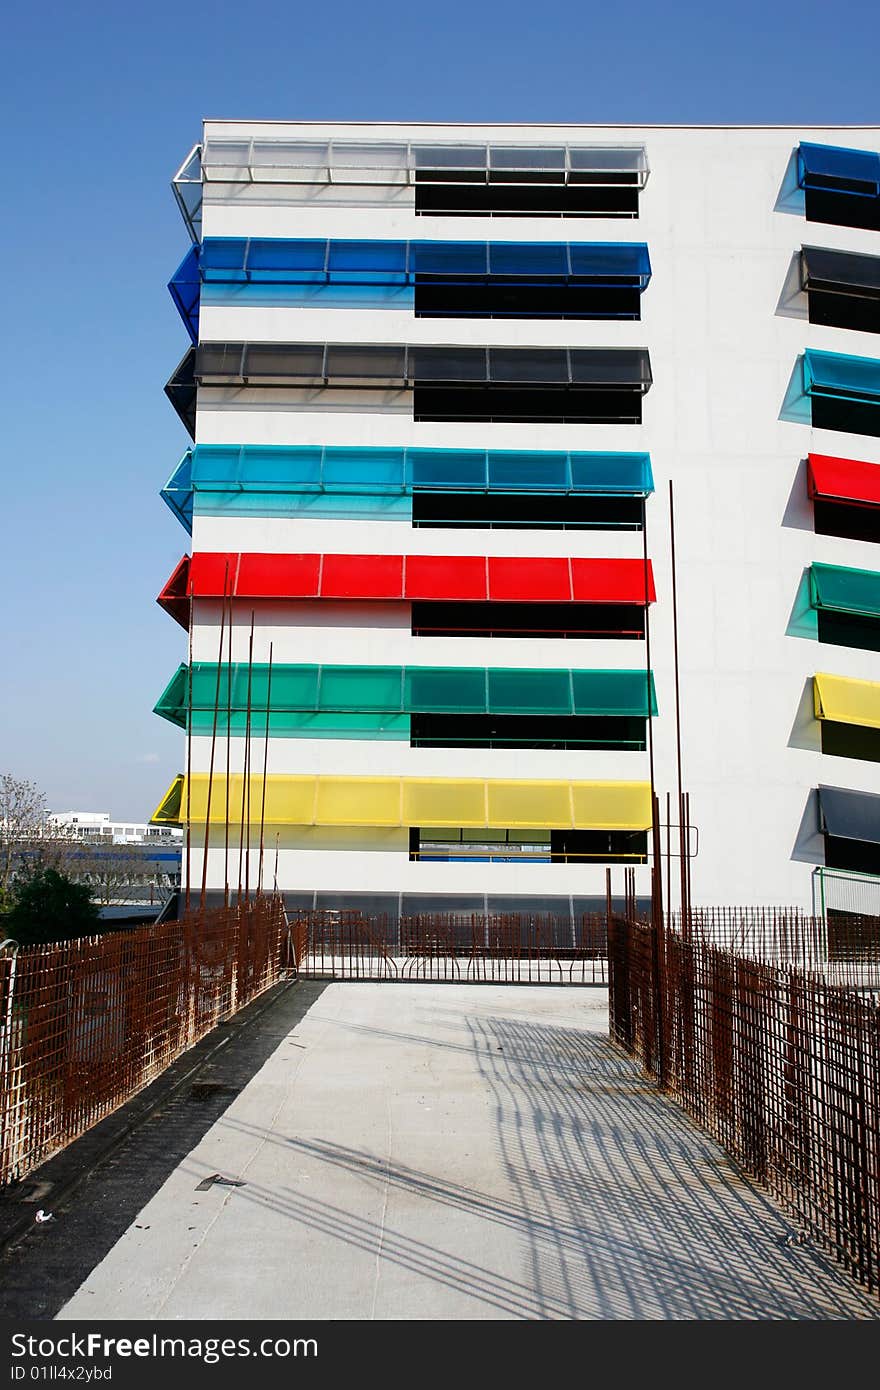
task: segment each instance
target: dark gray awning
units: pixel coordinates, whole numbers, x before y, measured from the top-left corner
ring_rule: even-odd
[[[823,832],[835,838],[880,844],[880,795],[844,789],[819,786],[818,790],[821,828]]]
[[[648,351],[642,348],[514,348],[364,344],[236,343],[203,343],[197,350],[195,377],[200,385],[248,384],[253,385],[353,385],[407,389],[417,384],[540,384],[646,392],[653,382]]]
[[[880,256],[865,255],[823,248],[803,247],[801,254],[801,274],[802,284],[805,289],[821,290],[874,298],[880,297]]]
[[[165,393],[188,432],[191,439],[195,442],[196,416],[196,382],[194,373],[196,362],[196,349],[191,347],[178,364],[174,372],[164,387]]]

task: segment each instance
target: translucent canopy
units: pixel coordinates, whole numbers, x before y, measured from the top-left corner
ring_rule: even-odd
[[[165,393],[190,436],[194,441],[196,426],[196,382],[194,374],[196,362],[196,349],[192,347],[187,350],[164,387]]]
[[[872,358],[806,350],[803,361],[804,387],[806,394],[833,397],[840,399],[880,402],[880,360]]]
[[[830,291],[874,298],[880,295],[880,257],[823,248],[803,247],[801,252],[802,264],[802,281],[804,288]]]
[[[172,190],[192,241],[197,243],[201,238],[202,208],[202,186],[201,145],[195,144],[172,179]]]
[[[255,733],[264,724],[267,707],[271,713],[270,730],[308,728],[311,717],[317,714],[348,714],[407,715],[413,713],[526,714],[540,715],[645,718],[658,713],[653,675],[643,670],[598,670],[275,664],[270,674],[268,665],[193,663],[190,691],[190,668],[181,664],[153,709],[158,714],[185,729],[190,706],[193,713],[193,727],[201,732],[212,725],[215,711],[221,727],[243,728],[249,707]],[[327,726],[345,731],[344,721]]]
[[[650,783],[633,781],[597,782],[484,780],[478,779],[270,775],[250,777],[251,822],[265,825],[430,826],[497,828],[516,827],[621,830],[644,830],[651,824]],[[203,824],[208,816],[208,775],[199,774],[187,779],[179,776],[151,818],[153,824],[178,824],[188,811],[190,821]],[[210,816],[212,825],[225,823],[226,777],[214,775],[211,787]],[[230,805],[242,805],[243,778],[234,775],[229,781]]]
[[[205,238],[197,258],[201,280],[207,283],[291,283],[414,284],[423,277],[444,282],[496,281],[574,283],[604,287],[646,288],[651,272],[648,248],[645,243],[574,243],[309,240]]]
[[[880,728],[880,682],[853,679],[824,673],[814,675],[814,708],[817,719],[872,728]]]
[[[862,461],[815,454],[809,454],[807,475],[809,496],[814,499],[846,503],[869,507],[880,506],[880,465]]]
[[[457,175],[470,181],[481,175],[488,182],[498,177],[524,183],[552,181],[563,183],[584,181],[613,184],[625,181],[643,188],[649,172],[644,145],[558,144],[550,146],[453,142],[442,144],[395,141],[321,140],[310,138],[258,138],[207,139],[201,151],[201,174],[204,182],[289,183],[404,186],[413,184],[419,173],[443,174],[452,182]]]
[[[199,247],[194,245],[189,250],[177,268],[168,285],[168,289],[186,327],[193,344],[198,343],[200,296],[201,283],[199,273]]]
[[[515,348],[365,344],[236,343],[203,343],[196,351],[195,377],[200,385],[333,385],[337,382],[365,387],[406,389],[417,384],[475,384],[572,385],[606,391],[617,389],[647,393],[653,380],[647,348]]]
[[[798,181],[802,188],[847,193],[858,196],[873,197],[880,195],[880,154],[861,150],[802,142],[798,151]]]
[[[560,494],[647,497],[654,488],[649,454],[552,451],[509,451],[316,447],[199,445],[185,454],[160,495],[190,533],[195,495],[217,494],[230,499],[241,493],[286,496],[298,494],[410,495],[414,492],[459,492]]]
[[[818,790],[822,830],[832,837],[869,843],[880,843],[880,795],[854,791],[846,789],[820,786]]]
[[[656,600],[652,566],[641,559],[607,558],[390,555],[198,552],[181,560],[157,600],[181,625],[188,628],[190,603],[193,598],[235,598],[278,600],[372,600],[396,602],[443,601],[462,602],[620,604],[641,606]]]
[[[810,571],[810,590],[812,607],[837,612],[880,618],[880,572],[814,563]]]

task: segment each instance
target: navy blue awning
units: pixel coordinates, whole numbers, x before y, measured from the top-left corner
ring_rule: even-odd
[[[802,142],[798,151],[798,183],[801,188],[851,194],[855,196],[880,197],[880,153]]]
[[[181,262],[168,284],[168,289],[194,344],[198,343],[200,295],[199,247],[193,244]]]

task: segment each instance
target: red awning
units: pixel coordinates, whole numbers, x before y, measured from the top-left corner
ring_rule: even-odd
[[[880,506],[880,464],[822,455],[809,454],[807,468],[808,492],[811,499],[837,502],[869,507]]]
[[[198,552],[182,560],[157,600],[185,628],[189,623],[189,597],[222,599],[226,595],[240,599],[305,600],[457,601],[562,602],[645,605],[645,567],[642,559],[584,559],[559,557],[411,556],[225,553]],[[651,562],[647,566],[647,602],[656,598]]]

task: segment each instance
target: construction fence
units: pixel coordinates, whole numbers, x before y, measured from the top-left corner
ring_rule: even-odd
[[[186,913],[181,919],[127,931],[4,952],[0,957],[0,1187],[23,1177],[38,1164],[130,1098],[209,1031],[281,979],[290,963],[287,921],[280,898],[260,897],[243,904]]]
[[[776,911],[745,913],[730,909],[654,920],[613,914],[609,922],[609,991],[611,1036],[748,1172],[771,1191],[802,1227],[871,1291],[880,1289],[880,978],[877,923],[849,922],[843,943],[839,934],[830,955],[827,922]]]

